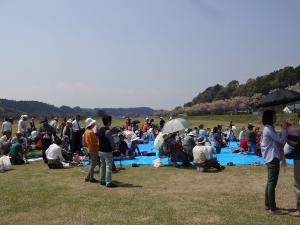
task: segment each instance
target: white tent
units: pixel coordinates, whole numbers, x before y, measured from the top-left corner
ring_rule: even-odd
[[[290,113],[288,114],[292,113],[292,111],[287,105],[283,110],[284,113]]]

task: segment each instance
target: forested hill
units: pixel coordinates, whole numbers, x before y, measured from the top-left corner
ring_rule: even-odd
[[[184,106],[187,107],[200,103],[205,103],[214,101],[219,100],[230,99],[239,96],[245,96],[250,97],[257,93],[260,93],[264,95],[269,93],[270,90],[289,87],[289,86],[294,85],[300,81],[300,66],[295,68],[291,67],[286,67],[282,69],[273,72],[267,75],[259,76],[255,79],[250,79],[244,84],[239,84],[239,81],[234,80],[228,83],[226,87],[218,84],[214,86],[208,88],[204,91],[198,94],[192,101],[185,104]]]
[[[59,107],[41,102],[35,101],[19,101],[4,99],[0,99],[0,116],[3,117],[5,116],[18,117],[22,114],[28,114],[32,116],[39,117],[50,116],[48,117],[57,116],[73,116],[79,114],[85,117],[89,117],[102,116],[105,114],[109,114],[115,117],[132,116],[147,116],[145,115],[151,116],[154,114],[154,110],[148,107],[126,108],[97,108],[93,109],[76,107],[72,108],[73,107],[63,106]]]

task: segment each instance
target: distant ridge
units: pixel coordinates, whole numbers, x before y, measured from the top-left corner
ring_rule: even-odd
[[[22,114],[28,114],[37,117],[42,117],[46,116],[50,117],[57,116],[73,116],[79,114],[85,117],[89,117],[102,116],[106,114],[112,115],[113,117],[136,116],[152,116],[154,113],[156,111],[149,107],[122,108],[96,108],[92,109],[88,108],[74,107],[65,106],[57,107],[53,105],[37,101],[20,101],[4,99],[0,99],[0,114],[3,118],[3,116],[9,116],[16,117]]]

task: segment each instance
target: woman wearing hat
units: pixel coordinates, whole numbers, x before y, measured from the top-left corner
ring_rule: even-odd
[[[98,139],[96,135],[93,131],[93,127],[94,128],[96,124],[96,120],[94,120],[91,118],[87,118],[85,121],[86,126],[86,130],[84,134],[84,142],[87,148],[88,148],[90,160],[90,168],[87,176],[85,179],[86,182],[90,182],[93,183],[97,182],[95,178],[94,177],[94,170],[98,163],[98,152],[99,148]]]

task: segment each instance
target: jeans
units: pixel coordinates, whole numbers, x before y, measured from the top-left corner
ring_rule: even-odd
[[[112,169],[113,157],[112,152],[101,152],[99,153],[100,159],[100,182],[108,184],[112,182]]]
[[[279,175],[280,167],[280,163],[279,159],[275,158],[272,161],[266,164],[268,169],[268,176],[266,188],[265,193],[265,207],[267,208],[271,208],[269,209],[274,210],[276,209],[275,192]]]

